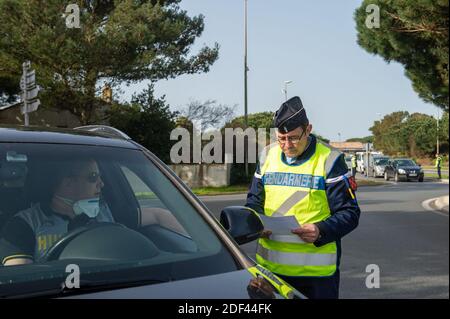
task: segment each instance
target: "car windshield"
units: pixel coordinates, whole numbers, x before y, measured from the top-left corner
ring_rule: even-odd
[[[395,162],[397,166],[416,166],[416,163],[415,162],[411,160],[406,159],[404,160],[396,160]]]
[[[0,266],[0,296],[25,295],[31,292],[59,290],[66,277],[68,264],[79,270],[81,281],[91,283],[138,283],[170,281],[233,271],[239,267],[231,254],[205,219],[161,170],[140,150],[98,146],[13,143],[0,143],[0,225],[1,229],[0,250],[2,264],[23,259],[34,262],[17,266]]]
[[[388,159],[379,159],[375,160],[375,165],[387,165],[388,163]]]

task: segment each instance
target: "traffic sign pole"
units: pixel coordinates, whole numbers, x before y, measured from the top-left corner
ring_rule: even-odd
[[[37,97],[40,90],[40,87],[36,85],[35,75],[35,71],[31,69],[31,61],[27,61],[22,64],[23,70],[23,74],[20,82],[20,86],[22,90],[21,95],[22,100],[23,104],[21,111],[24,116],[24,120],[25,126],[29,126],[29,113],[36,111],[40,105],[40,101]]]

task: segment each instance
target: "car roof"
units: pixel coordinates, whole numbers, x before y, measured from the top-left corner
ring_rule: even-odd
[[[7,142],[32,143],[68,144],[89,145],[105,146],[126,148],[133,149],[139,149],[138,145],[132,142],[126,135],[114,134],[99,130],[92,130],[88,131],[82,128],[78,129],[67,129],[32,126],[8,126],[1,124],[0,127],[0,143]],[[95,126],[102,128],[109,128],[105,126]],[[121,133],[121,132],[112,128],[111,129]]]

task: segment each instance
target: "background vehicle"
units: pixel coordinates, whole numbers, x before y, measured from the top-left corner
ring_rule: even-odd
[[[415,180],[423,183],[424,177],[424,173],[420,166],[415,163],[412,159],[403,158],[397,159],[389,160],[388,164],[385,168],[385,172],[384,174],[385,180],[388,180],[393,177],[396,182],[401,181],[406,181]]]
[[[365,152],[356,152],[357,167],[356,169],[358,173],[364,174],[365,170]]]
[[[43,257],[28,265],[16,266],[0,266],[0,297],[18,297],[41,296],[62,297],[76,295],[86,298],[176,298],[180,299],[199,298],[283,298],[304,297],[288,285],[245,255],[236,243],[242,244],[258,238],[263,228],[259,218],[247,208],[235,207],[224,209],[221,226],[204,205],[170,169],[150,152],[113,128],[98,126],[90,126],[73,130],[61,130],[30,128],[0,128],[0,229],[5,226],[8,219],[27,208],[48,202],[52,196],[53,177],[63,165],[94,159],[98,165],[103,186],[100,196],[101,208],[107,207],[114,218],[114,222],[92,222],[80,225],[60,238],[49,237],[46,245],[52,246]],[[67,275],[66,268],[69,264],[78,266],[80,270],[80,288],[70,289],[64,286]],[[270,289],[262,294],[251,287],[252,280],[262,280]]]
[[[373,158],[382,156],[384,155],[380,152],[376,151],[372,151],[368,152],[356,152],[357,162],[357,172],[361,173],[362,174],[366,174],[367,169],[369,174],[372,173],[373,163]]]
[[[351,170],[352,166],[351,160],[352,156],[353,155],[346,155],[345,157],[345,161],[347,165],[349,171]]]
[[[370,166],[371,168],[371,173],[373,177],[383,177],[385,168],[388,164],[390,158],[386,156],[381,156],[377,155],[372,157],[372,162]]]

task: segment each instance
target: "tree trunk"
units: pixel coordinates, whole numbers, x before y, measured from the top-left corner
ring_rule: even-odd
[[[87,72],[85,83],[85,96],[81,121],[84,125],[94,124],[93,123],[95,112],[95,99],[96,85],[98,73],[94,69]]]

